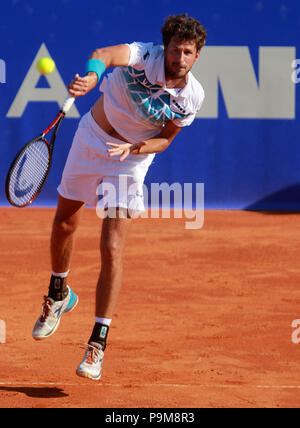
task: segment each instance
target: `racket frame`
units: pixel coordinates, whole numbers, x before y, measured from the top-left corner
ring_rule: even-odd
[[[33,139],[28,142],[19,152],[14,159],[7,174],[6,182],[5,187],[5,191],[8,202],[12,205],[17,208],[23,208],[31,204],[37,197],[40,193],[48,177],[51,168],[52,160],[54,145],[57,133],[65,114],[62,110],[59,113],[50,125],[40,135]],[[23,155],[30,145],[34,144],[39,141],[43,141],[46,146],[47,146],[49,154],[49,160],[47,169],[45,174],[36,192],[29,201],[21,205],[17,204],[11,199],[9,187],[10,187],[10,178],[15,165],[18,161]],[[45,137],[54,127],[54,130],[49,143]]]
[[[27,206],[33,202],[37,197],[40,193],[49,174],[52,162],[52,157],[54,146],[55,141],[57,133],[63,119],[67,113],[71,109],[76,97],[68,96],[65,100],[60,111],[50,125],[37,137],[29,141],[19,152],[11,164],[10,168],[7,174],[5,186],[5,191],[7,199],[10,204],[18,208],[22,208]],[[19,205],[13,202],[11,198],[9,189],[11,173],[14,168],[16,163],[26,150],[27,150],[28,146],[33,144],[38,141],[43,141],[46,145],[48,149],[49,153],[49,160],[47,169],[44,177],[42,181],[37,190],[30,200],[23,204]],[[51,135],[50,143],[45,139],[45,135],[49,133],[54,127],[52,137]]]

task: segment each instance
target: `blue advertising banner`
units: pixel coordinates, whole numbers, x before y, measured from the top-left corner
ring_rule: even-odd
[[[78,0],[6,0],[1,3],[0,33],[0,205],[6,205],[4,185],[8,168],[19,149],[42,130],[56,114],[67,94],[66,86],[76,73],[83,75],[87,58],[95,48],[136,41],[162,43],[160,30],[167,15],[186,13],[201,21],[208,33],[207,43],[193,69],[193,74],[203,85],[206,96],[204,104],[193,124],[182,131],[166,151],[156,156],[146,178],[146,185],[153,183],[204,183],[206,209],[300,210],[300,124],[299,119],[300,89],[300,9],[298,0],[213,0],[209,2],[169,0],[154,0],[148,4],[141,0],[111,0],[107,3],[94,0],[85,3]],[[52,168],[45,187],[34,205],[55,205],[58,196],[56,189],[80,118],[88,111],[99,96],[100,92],[96,89],[84,97],[78,98],[62,125],[56,143]],[[40,76],[36,68],[36,61],[43,56],[51,56],[57,65],[54,72],[46,76]]]

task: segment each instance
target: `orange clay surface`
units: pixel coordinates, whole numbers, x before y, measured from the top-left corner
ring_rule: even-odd
[[[54,210],[35,208],[20,209],[1,208],[0,213],[0,291],[0,318],[6,322],[6,343],[0,344],[0,407],[97,407],[101,408],[160,407],[178,408],[227,407],[298,407],[300,403],[300,344],[292,343],[292,321],[300,318],[299,243],[300,216],[296,214],[271,214],[229,211],[206,211],[204,227],[199,230],[185,230],[185,219],[140,219],[134,220],[126,248],[123,287],[111,328],[101,382],[95,382],[78,378],[74,373],[85,352],[77,345],[88,340],[94,321],[94,294],[100,265],[98,251],[101,222],[92,208],[86,210],[78,233],[69,284],[79,296],[80,302],[76,309],[63,317],[61,325],[54,336],[43,342],[35,342],[31,336],[32,328],[41,311],[42,296],[47,292],[49,277],[49,239]]]

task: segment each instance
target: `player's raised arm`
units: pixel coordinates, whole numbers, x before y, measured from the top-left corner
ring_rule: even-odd
[[[97,49],[94,51],[90,57],[90,59],[97,59],[103,61],[107,69],[109,67],[126,66],[129,64],[130,56],[130,49],[128,44],[121,44],[118,45]]]
[[[77,74],[75,76],[68,87],[69,92],[71,96],[76,97],[83,96],[94,88],[97,84],[106,68],[111,67],[124,66],[128,65],[130,57],[130,50],[129,46],[125,44],[96,49],[91,55],[86,64],[86,74],[83,78]]]

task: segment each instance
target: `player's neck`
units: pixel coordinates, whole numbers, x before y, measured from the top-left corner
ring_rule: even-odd
[[[186,85],[188,80],[187,75],[181,78],[174,78],[170,76],[166,76],[166,87],[170,89],[173,88],[184,88]]]

